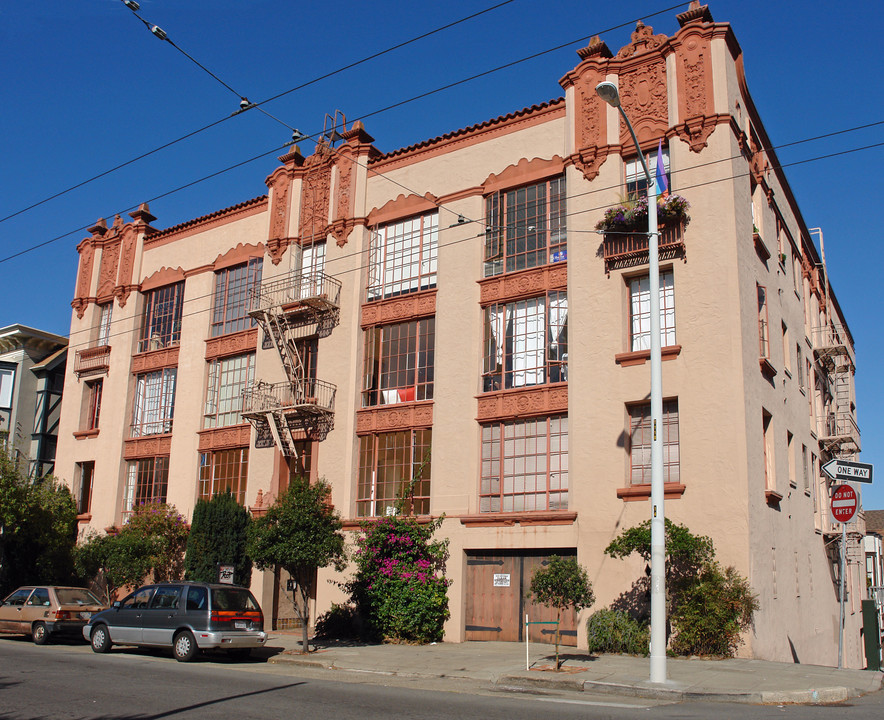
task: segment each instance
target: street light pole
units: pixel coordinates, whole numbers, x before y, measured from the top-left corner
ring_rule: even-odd
[[[617,108],[631,135],[647,182],[648,216],[650,319],[650,382],[652,443],[651,448],[651,630],[650,653],[650,682],[665,683],[667,679],[666,664],[665,542],[664,484],[663,473],[662,371],[659,281],[659,243],[657,209],[658,190],[632,126],[622,107],[617,86],[608,81],[597,84],[596,91],[600,98],[613,107]]]

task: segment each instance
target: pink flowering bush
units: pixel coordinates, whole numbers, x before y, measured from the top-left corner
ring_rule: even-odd
[[[447,589],[450,583],[445,577],[445,566],[448,556],[448,540],[434,540],[433,535],[441,524],[441,520],[421,524],[416,518],[407,516],[392,516],[369,521],[362,526],[353,556],[356,567],[355,576],[345,585],[369,636],[387,641],[425,643],[441,640],[444,622],[449,616]]]

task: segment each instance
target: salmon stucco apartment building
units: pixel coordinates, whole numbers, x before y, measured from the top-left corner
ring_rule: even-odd
[[[524,615],[545,617],[523,597],[532,571],[551,554],[574,555],[588,570],[597,598],[596,607],[568,620],[566,638],[584,648],[588,614],[619,599],[646,570],[638,559],[612,560],[603,550],[620,531],[650,518],[649,307],[647,236],[596,232],[605,210],[644,191],[644,178],[628,129],[594,91],[600,81],[614,82],[654,172],[659,158],[671,192],[690,202],[689,217],[664,222],[660,240],[666,516],[714,540],[719,560],[747,576],[761,606],[741,653],[755,658],[835,665],[838,657],[837,528],[828,515],[830,487],[819,468],[829,457],[853,457],[861,447],[855,412],[853,340],[813,241],[747,89],[740,48],[731,27],[694,2],[670,37],[640,23],[616,55],[598,37],[578,52],[580,62],[561,77],[562,96],[389,153],[380,151],[362,123],[340,120],[307,155],[295,144],[266,179],[267,194],[163,230],[144,204],[126,220],[99,221],[80,245],[57,469],[79,498],[82,534],[122,524],[136,503],[162,499],[189,517],[197,500],[227,489],[255,514],[266,508],[296,473],[327,478],[347,528],[394,511],[395,499],[415,477],[411,509],[420,516],[446,516],[439,532],[450,539],[448,641],[522,639]],[[844,665],[861,668],[860,517],[851,526]],[[254,586],[274,629],[291,623],[283,578],[255,575]],[[343,599],[327,569],[316,583],[316,613]]]

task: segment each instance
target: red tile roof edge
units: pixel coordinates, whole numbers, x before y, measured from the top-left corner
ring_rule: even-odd
[[[559,105],[565,101],[564,96],[543,103],[537,104],[488,120],[405,147],[387,153],[370,159],[369,164],[379,162],[403,155],[452,139],[516,119]]]
[[[180,231],[183,229],[193,226],[215,219],[228,213],[234,212],[256,204],[267,202],[268,196],[267,194],[248,200],[178,224],[152,234],[148,237],[152,240]]]

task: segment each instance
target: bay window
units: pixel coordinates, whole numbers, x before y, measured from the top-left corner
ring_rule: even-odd
[[[136,376],[135,397],[131,437],[168,433],[172,431],[177,372],[175,368],[164,369]]]
[[[372,327],[365,331],[365,357],[363,387],[363,407],[419,400],[433,399],[435,326],[434,317],[397,324]]]
[[[514,189],[495,192],[486,198],[486,226],[484,268],[485,277],[527,269],[566,259],[566,193],[564,175],[543,182]]]
[[[563,510],[568,509],[568,415],[555,416],[493,423],[482,427],[482,457],[479,512],[509,512]]]
[[[133,460],[128,463],[126,487],[124,494],[123,510],[124,514],[130,514],[136,505],[155,503],[165,503],[167,498],[169,458],[164,456]]]
[[[222,450],[200,454],[200,461],[198,483],[198,499],[209,500],[215,495],[220,493],[229,492],[240,505],[244,505],[248,469],[249,447]]]
[[[184,281],[146,292],[144,306],[142,314],[141,335],[139,345],[139,352],[161,349],[178,345],[180,341],[181,322],[183,303]]]
[[[391,515],[396,512],[397,499],[403,496],[410,512],[420,515],[429,514],[431,466],[430,455],[432,432],[431,428],[360,436],[359,441],[359,472],[356,508],[358,517],[373,517]]]
[[[567,329],[568,309],[566,292],[552,291],[543,296],[489,306],[484,309],[484,336],[483,391],[489,391],[530,386],[567,380],[568,335]]]
[[[437,255],[438,211],[377,227],[372,235],[369,265],[369,275],[367,299],[371,301],[435,287],[436,283]]]
[[[255,353],[250,353],[232,357],[213,360],[209,363],[207,391],[204,412],[204,428],[213,428],[242,423],[241,418],[243,391],[254,382]]]

